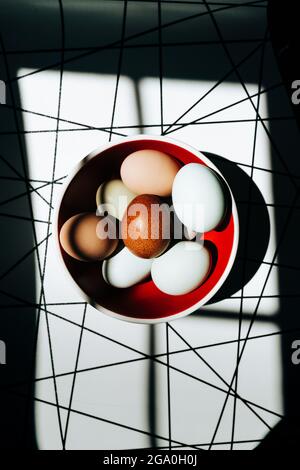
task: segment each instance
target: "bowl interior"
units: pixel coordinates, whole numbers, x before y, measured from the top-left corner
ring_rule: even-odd
[[[210,274],[204,283],[197,289],[187,294],[178,296],[172,296],[165,294],[158,290],[151,279],[126,289],[117,289],[107,284],[102,277],[102,262],[90,263],[77,261],[69,256],[60,248],[64,262],[73,279],[90,300],[93,305],[132,319],[147,320],[163,319],[180,313],[194,306],[199,306],[220,280],[226,268],[233,248],[234,234],[234,220],[231,209],[231,196],[226,220],[219,229],[205,233],[205,242],[212,253],[212,265]],[[104,181],[120,176],[120,167],[126,156],[135,151],[147,148],[163,151],[177,159],[183,164],[195,162],[206,164],[197,155],[175,143],[161,140],[139,139],[140,140],[124,141],[104,150],[94,157],[84,159],[81,163],[81,167],[77,172],[68,185],[62,199],[58,214],[58,232],[65,221],[70,217],[81,212],[96,211],[95,193],[98,187]]]

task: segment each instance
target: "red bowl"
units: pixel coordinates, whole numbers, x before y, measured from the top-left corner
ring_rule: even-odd
[[[221,173],[205,155],[187,145],[165,137],[140,135],[132,137],[128,137],[117,143],[111,143],[103,148],[95,150],[82,160],[69,177],[64,187],[56,218],[56,235],[57,243],[63,263],[85,299],[100,311],[117,318],[134,322],[151,323],[167,321],[190,314],[208,302],[220,288],[229,274],[235,258],[238,244],[239,226],[236,204],[230,189]],[[228,211],[225,222],[218,229],[205,233],[205,243],[210,246],[213,261],[209,276],[201,286],[188,294],[173,296],[163,293],[156,287],[151,279],[126,289],[118,289],[108,285],[102,277],[102,262],[93,262],[89,263],[77,261],[64,252],[59,242],[59,233],[63,223],[73,215],[83,212],[96,212],[95,196],[97,189],[102,182],[120,176],[120,167],[124,159],[131,153],[145,148],[159,150],[173,156],[183,164],[192,163],[201,163],[213,169],[220,177],[224,183],[229,198]]]

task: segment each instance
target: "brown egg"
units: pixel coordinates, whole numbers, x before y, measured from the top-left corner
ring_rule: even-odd
[[[134,254],[142,258],[153,258],[158,256],[166,250],[170,242],[170,214],[169,207],[156,195],[143,194],[134,198],[127,208],[122,220],[121,230],[124,242],[128,249]]]
[[[104,259],[113,253],[118,244],[118,240],[116,234],[113,230],[113,218],[98,216],[93,213],[82,213],[72,217],[65,222],[62,227],[60,233],[60,242],[64,250],[72,257],[81,261],[96,261]]]

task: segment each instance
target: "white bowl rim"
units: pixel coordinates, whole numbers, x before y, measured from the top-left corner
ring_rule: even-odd
[[[117,141],[107,143],[93,150],[76,164],[67,176],[61,189],[61,193],[54,211],[54,225],[55,229],[53,233],[57,249],[59,254],[59,258],[73,283],[80,292],[82,297],[91,305],[101,312],[111,317],[128,322],[143,324],[152,324],[163,323],[184,317],[194,312],[204,305],[214,296],[224,283],[230,272],[236,257],[239,240],[239,221],[236,203],[230,187],[222,174],[216,166],[204,154],[188,144],[176,139],[158,135],[140,134],[125,137]],[[65,264],[61,251],[58,233],[58,220],[61,204],[66,191],[69,185],[80,169],[89,161],[98,156],[106,150],[125,142],[136,141],[139,140],[153,140],[166,142],[177,145],[192,153],[198,158],[202,160],[208,167],[212,169],[219,175],[226,185],[231,196],[232,204],[232,212],[234,223],[234,235],[232,248],[228,262],[222,275],[213,288],[201,300],[190,307],[176,314],[154,319],[135,318],[114,312],[93,301],[78,285]]]

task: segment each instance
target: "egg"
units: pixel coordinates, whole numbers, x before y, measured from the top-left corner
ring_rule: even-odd
[[[104,210],[117,219],[121,220],[128,205],[132,201],[136,195],[129,190],[120,179],[112,179],[101,184],[98,189],[96,195],[96,201],[98,212],[104,211]]]
[[[144,280],[150,275],[152,262],[152,259],[144,259],[136,256],[128,250],[125,246],[121,251],[107,260],[104,261],[102,265],[102,274],[105,281],[112,286],[119,288],[128,288]]]
[[[218,175],[212,170],[206,166],[198,163],[190,163],[180,169],[175,178],[173,183],[172,194],[173,206],[179,220],[190,230],[196,232],[208,232],[214,229],[222,222],[226,208],[225,199],[222,182]]]
[[[183,295],[188,293],[199,287],[207,277],[209,273],[211,262],[211,257],[207,248],[202,245],[192,241],[182,241],[179,242],[158,258],[154,259],[152,264],[151,271],[152,279],[157,288],[163,292],[170,295]]]
[[[120,172],[123,183],[133,192],[139,195],[142,194],[153,194],[166,197],[171,195],[173,181],[177,173],[181,166],[179,162],[167,154],[157,150],[146,149],[134,152],[126,157],[121,166]]]
[[[161,199],[155,195],[144,194],[136,197],[130,204],[127,209],[122,220],[121,227],[122,239],[129,250],[134,254],[142,258],[153,258],[160,255],[168,246],[170,242],[171,223],[169,207],[166,203],[162,203]]]
[[[224,216],[226,207],[223,186],[220,177],[212,170],[204,165],[196,163],[191,163],[182,167],[175,176],[172,189],[172,197],[174,209],[179,219],[190,231],[199,232],[206,232],[214,229],[221,223]]]
[[[65,222],[62,227],[59,236],[61,245],[67,254],[76,259],[82,261],[94,261],[101,260],[111,255],[118,245],[118,240],[113,232],[110,233],[111,226],[108,224],[113,222],[110,218],[98,216],[93,213],[82,213],[72,217]]]

